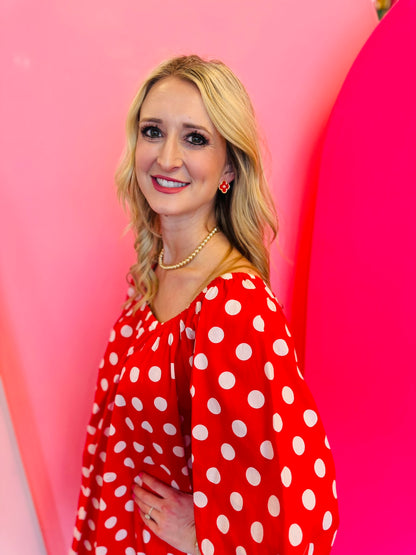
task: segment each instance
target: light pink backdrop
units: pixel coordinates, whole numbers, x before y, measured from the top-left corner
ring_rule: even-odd
[[[416,103],[416,0],[400,0],[381,22],[361,52],[348,76],[332,113],[325,142],[319,184],[311,261],[306,342],[306,361],[307,375],[316,392],[317,401],[324,400],[327,414],[327,429],[337,463],[337,487],[340,501],[342,527],[337,539],[335,553],[413,555],[416,551],[415,529],[416,517],[416,420],[415,416],[416,304]]]
[[[274,288],[285,305],[302,350],[307,271],[319,156],[327,118],[350,65],[377,22],[371,0],[262,1],[216,0],[204,4],[185,0],[141,2],[124,0],[115,3],[108,0],[39,2],[17,0],[1,4],[2,35],[0,56],[3,82],[0,101],[2,162],[0,310],[1,370],[24,465],[49,552],[58,555],[65,552],[71,536],[79,482],[80,460],[97,368],[111,324],[119,309],[125,288],[124,276],[132,259],[131,238],[121,236],[126,220],[116,202],[112,178],[124,139],[124,117],[131,97],[142,76],[159,60],[174,54],[195,52],[205,56],[222,58],[239,74],[252,96],[269,149],[268,166],[281,220],[280,247],[274,253]],[[330,422],[332,403],[321,394],[321,410]],[[9,498],[6,510],[12,510],[14,500]],[[325,377],[315,387],[322,388]]]

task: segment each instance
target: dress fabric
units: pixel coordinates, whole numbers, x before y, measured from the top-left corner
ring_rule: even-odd
[[[132,309],[133,300],[126,306],[111,332],[109,343],[101,363],[83,459],[81,490],[71,554],[176,555],[181,553],[161,540],[146,527],[132,498],[132,485],[143,470],[170,486],[193,495],[197,539],[202,555],[324,555],[330,552],[338,524],[338,515],[333,458],[315,403],[298,367],[293,342],[281,307],[261,278],[241,272],[216,277],[183,312],[163,323],[159,322],[146,304],[135,313]]]

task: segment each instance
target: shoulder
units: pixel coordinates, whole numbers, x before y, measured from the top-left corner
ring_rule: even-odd
[[[230,316],[240,316],[232,320],[239,320],[259,316],[258,322],[265,319],[284,318],[281,305],[274,294],[262,278],[254,274],[243,271],[223,274],[212,281],[201,293],[198,300],[199,304],[198,308],[202,316],[205,314],[214,314],[219,318]]]

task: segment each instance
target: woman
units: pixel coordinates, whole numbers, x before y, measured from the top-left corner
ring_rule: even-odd
[[[244,87],[224,64],[191,56],[172,59],[159,66],[144,83],[131,105],[127,122],[127,147],[117,175],[120,197],[128,204],[136,237],[137,262],[131,269],[132,284],[125,307],[110,336],[109,344],[101,365],[83,461],[83,478],[72,553],[169,555],[182,552],[194,554],[329,554],[338,522],[333,461],[315,405],[298,368],[293,343],[280,307],[269,288],[269,259],[266,245],[276,234],[274,211],[263,172],[253,111]]]

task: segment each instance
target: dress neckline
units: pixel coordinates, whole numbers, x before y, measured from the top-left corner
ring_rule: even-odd
[[[157,323],[157,325],[166,325],[175,321],[181,317],[185,313],[194,305],[199,301],[201,297],[205,295],[208,289],[214,286],[216,282],[221,280],[224,281],[232,279],[238,275],[244,275],[250,277],[250,279],[260,280],[263,284],[265,282],[261,277],[255,274],[245,271],[237,271],[233,272],[225,272],[225,273],[215,277],[200,291],[197,294],[187,306],[181,311],[177,314],[170,318],[164,321],[159,320],[154,313],[150,304],[146,303],[147,308],[150,314],[153,321]]]

